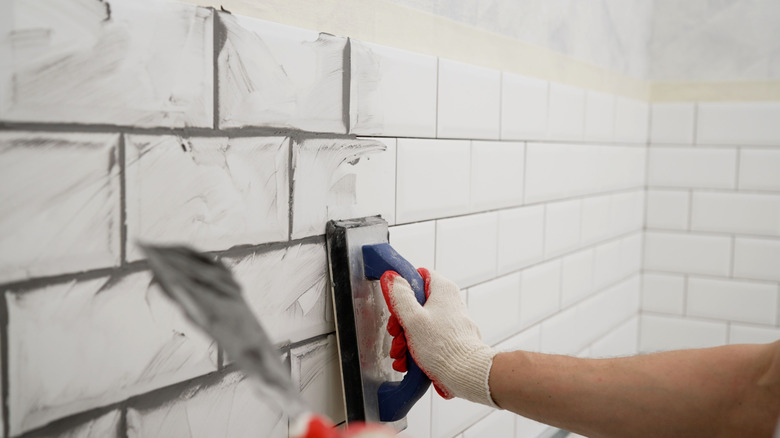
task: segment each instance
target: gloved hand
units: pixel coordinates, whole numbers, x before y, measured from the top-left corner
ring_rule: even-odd
[[[446,399],[458,397],[497,408],[490,394],[488,380],[493,358],[497,352],[482,342],[478,327],[469,317],[458,286],[436,273],[421,267],[418,271],[423,278],[427,301],[423,307],[418,303],[408,282],[395,272],[389,270],[380,279],[381,288],[391,314],[387,328],[393,339],[390,355],[394,360],[393,368],[401,372],[406,372],[406,353],[407,349],[417,364],[432,381],[438,393]]]
[[[377,424],[361,423],[353,424],[351,423],[349,427],[344,429],[335,427],[335,425],[326,418],[318,415],[306,415],[293,421],[290,426],[289,435],[290,438],[397,438],[396,430]]]

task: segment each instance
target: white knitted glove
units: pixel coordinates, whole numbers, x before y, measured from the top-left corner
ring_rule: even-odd
[[[488,379],[495,351],[482,342],[478,327],[469,317],[458,287],[452,282],[432,271],[420,267],[419,272],[423,278],[427,300],[423,307],[418,303],[408,282],[395,272],[389,270],[381,278],[381,287],[391,315],[387,330],[394,337],[390,355],[394,360],[393,368],[402,372],[406,371],[406,353],[407,349],[421,370],[430,378],[439,394],[446,399],[458,397],[497,408],[490,394]]]

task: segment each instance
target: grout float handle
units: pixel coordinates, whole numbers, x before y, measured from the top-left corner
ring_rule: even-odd
[[[380,421],[385,422],[397,421],[405,417],[414,404],[424,395],[430,384],[430,380],[419,367],[407,351],[407,372],[401,381],[389,382],[383,382],[378,389],[378,400]],[[406,260],[387,243],[367,245],[362,247],[365,274],[367,278],[377,280],[388,270],[395,271],[409,282],[417,300],[422,306],[425,302],[424,283],[422,278],[413,265]]]

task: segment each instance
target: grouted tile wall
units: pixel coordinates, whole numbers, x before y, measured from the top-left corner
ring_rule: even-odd
[[[651,142],[648,158],[648,188],[644,263],[641,349],[645,351],[689,347],[702,347],[732,343],[771,342],[780,338],[780,102],[679,102],[653,104]]]
[[[343,417],[323,233],[326,220],[380,214],[390,223],[390,241],[415,264],[435,269],[457,282],[486,341],[495,346],[580,355],[607,356],[637,352],[650,105],[639,101],[174,2],[47,0],[40,8],[15,0],[16,18],[11,20],[12,32],[0,48],[13,61],[0,67],[0,200],[0,283],[3,295],[2,380],[4,435],[11,436],[287,436],[287,419],[271,401],[261,398],[212,341],[189,324],[154,284],[137,242],[187,243],[220,257],[234,270],[252,309],[268,329],[300,390],[313,407],[340,421]],[[446,401],[429,393],[410,415],[410,437],[537,436],[547,426],[462,401]]]

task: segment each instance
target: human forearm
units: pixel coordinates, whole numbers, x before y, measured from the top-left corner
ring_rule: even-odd
[[[777,347],[741,345],[699,350],[687,350],[615,359],[587,359],[522,352],[501,353],[495,357],[489,381],[492,396],[498,405],[513,412],[592,437],[695,436],[770,436],[780,409],[778,384],[760,384],[772,362]]]

